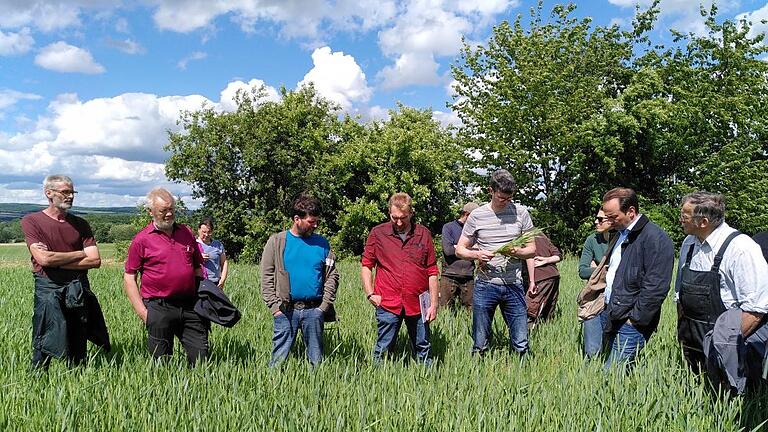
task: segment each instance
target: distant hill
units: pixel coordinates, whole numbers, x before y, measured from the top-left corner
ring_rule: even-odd
[[[42,205],[22,203],[0,203],[0,221],[8,221],[18,219],[29,213],[41,210],[46,207]],[[110,215],[121,216],[132,215],[136,213],[137,207],[82,207],[74,206],[71,211],[73,214],[82,215]]]

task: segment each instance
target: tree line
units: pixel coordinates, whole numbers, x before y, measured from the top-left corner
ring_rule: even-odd
[[[497,168],[508,168],[521,187],[516,199],[530,208],[534,220],[562,250],[577,251],[590,230],[603,193],[615,186],[632,187],[641,198],[640,209],[680,242],[679,200],[686,192],[702,189],[723,193],[728,199],[728,221],[749,234],[768,227],[768,141],[768,62],[759,59],[768,52],[763,35],[750,36],[750,22],[717,19],[717,8],[701,9],[707,31],[702,35],[671,30],[671,46],[652,42],[649,36],[657,24],[658,1],[646,10],[638,10],[630,28],[593,25],[589,18],[574,18],[575,5],[557,5],[546,15],[541,3],[527,17],[497,24],[486,44],[466,44],[452,66],[455,94],[451,107],[463,121],[461,127],[443,127],[433,119],[431,111],[398,105],[385,120],[362,121],[341,113],[340,108],[319,95],[311,85],[293,91],[282,88],[280,101],[265,101],[263,88],[239,93],[234,112],[221,112],[210,107],[181,113],[181,132],[169,132],[167,171],[169,179],[191,183],[194,197],[205,199],[201,213],[215,217],[215,236],[223,240],[232,254],[248,261],[256,261],[269,234],[287,227],[287,206],[294,195],[305,190],[321,199],[325,216],[320,230],[342,255],[360,254],[368,229],[386,219],[386,199],[392,192],[405,191],[413,197],[419,222],[438,234],[443,223],[453,219],[466,199],[487,200],[485,174]]]
[[[89,222],[95,238],[98,243],[112,243],[120,241],[129,241],[136,234],[137,230],[132,222],[136,216],[129,214],[78,214]],[[23,232],[21,231],[20,218],[14,220],[0,221],[0,243],[17,243],[25,241]]]

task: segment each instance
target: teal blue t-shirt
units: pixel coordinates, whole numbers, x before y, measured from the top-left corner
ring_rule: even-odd
[[[308,237],[298,237],[287,230],[286,237],[286,243],[284,253],[284,261],[285,269],[289,275],[291,297],[293,301],[304,301],[320,299],[323,294],[323,279],[324,265],[330,250],[330,245],[325,238],[317,234],[313,234]]]

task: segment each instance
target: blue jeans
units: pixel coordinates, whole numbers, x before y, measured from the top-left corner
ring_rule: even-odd
[[[378,306],[375,311],[377,323],[377,339],[374,347],[373,358],[375,363],[379,363],[385,354],[391,351],[394,347],[396,339],[403,321],[405,321],[411,345],[412,352],[418,361],[427,365],[432,364],[431,351],[431,345],[429,341],[430,336],[428,323],[424,323],[420,315],[410,316],[406,316],[404,310],[399,315],[388,311]]]
[[[602,313],[582,323],[583,348],[584,352],[584,357],[588,359],[592,358],[600,354],[602,347],[603,331],[602,321],[600,317]]]
[[[306,352],[310,362],[313,366],[317,366],[323,359],[323,342],[322,337],[324,325],[323,312],[318,308],[296,310],[292,309],[286,311],[274,318],[273,348],[271,360],[269,366],[271,367],[286,359],[296,339],[298,329],[301,328],[303,341],[306,347]]]
[[[523,288],[521,284],[511,284],[499,285],[476,279],[473,298],[473,313],[472,336],[474,343],[471,352],[483,354],[489,349],[489,341],[495,309],[498,305],[509,331],[510,346],[512,350],[522,354],[528,352],[528,341],[527,312]]]
[[[627,367],[632,367],[636,357],[646,344],[646,338],[633,326],[626,322],[617,330],[607,335],[606,344],[610,347],[610,351],[604,365],[605,369],[609,369],[613,365],[620,363],[624,363]],[[605,324],[608,319],[605,310],[600,316],[601,323]]]

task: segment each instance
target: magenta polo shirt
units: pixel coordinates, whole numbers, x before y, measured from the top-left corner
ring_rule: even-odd
[[[180,224],[175,224],[171,237],[156,228],[152,221],[148,226],[139,232],[133,239],[129,248],[125,265],[125,273],[132,274],[141,273],[141,280],[140,291],[142,298],[160,298],[190,296],[196,295],[195,269],[200,268],[203,261],[202,256],[197,246],[196,238],[188,226]]]

